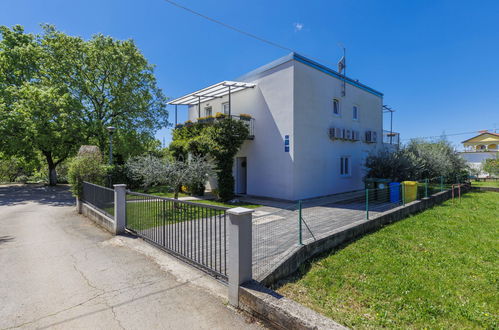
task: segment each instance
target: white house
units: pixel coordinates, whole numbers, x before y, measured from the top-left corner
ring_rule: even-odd
[[[499,156],[499,134],[486,131],[480,131],[478,135],[462,142],[465,149],[464,151],[460,153],[461,157],[465,159],[469,166],[479,171],[478,176],[480,178],[489,177],[489,173],[483,171],[482,167],[486,159],[491,159]]]
[[[384,147],[384,139],[398,145],[398,133],[383,134],[383,94],[357,81],[344,76],[333,70],[298,54],[292,53],[244,75],[233,81],[222,82],[173,100],[170,104],[189,105],[189,120],[194,121],[198,118],[222,112],[236,117],[240,114],[251,114],[251,139],[245,142],[237,156],[234,167],[234,176],[236,180],[236,193],[288,200],[298,200],[360,189],[364,187],[363,179],[364,173],[363,163],[368,154]]]

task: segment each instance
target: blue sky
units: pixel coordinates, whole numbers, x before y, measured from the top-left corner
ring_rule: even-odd
[[[321,1],[258,0],[248,1],[220,0],[176,0],[181,4],[247,31],[286,46],[334,68],[341,55],[340,42],[347,47],[348,75],[384,93],[384,103],[397,110],[394,116],[394,130],[401,132],[403,139],[473,131],[499,127],[499,1],[386,1],[325,0]],[[133,38],[151,63],[155,64],[158,83],[168,97],[176,97],[219,81],[231,79],[289,53],[234,32],[179,9],[162,0],[85,0],[1,0],[0,5],[0,25],[22,24],[28,32],[39,32],[39,23],[50,23],[66,33],[87,38],[96,33],[101,33],[121,39]],[[158,132],[157,138],[170,140],[169,128]],[[470,137],[470,135],[448,136],[455,143]],[[180,119],[185,119],[185,111]]]

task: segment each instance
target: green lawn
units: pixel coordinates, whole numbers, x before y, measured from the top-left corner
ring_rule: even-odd
[[[163,186],[153,186],[155,187],[150,187],[146,189],[141,188],[133,190],[140,193],[151,194],[157,196],[170,198],[174,198],[174,193],[172,192],[165,192],[165,187]],[[179,197],[185,197],[190,195],[183,193],[179,193]]]
[[[498,293],[499,265],[499,194],[494,192],[474,192],[463,195],[461,202],[449,201],[424,212],[388,226],[375,233],[366,236],[337,251],[321,257],[302,267],[299,273],[278,289],[280,293],[321,313],[344,325],[354,328],[434,328],[445,329],[468,328],[499,328],[499,297]]]
[[[127,220],[127,227],[134,230],[144,230],[144,229],[199,219],[213,217],[223,213],[223,210],[212,209],[193,206],[189,204],[165,202],[160,202],[159,200],[155,202],[142,201],[134,202],[129,201],[126,206]]]
[[[472,185],[472,186],[483,187],[499,187],[499,180],[497,181],[484,181],[486,182],[481,181],[477,182],[475,181],[471,181]]]
[[[130,195],[126,206],[127,220],[127,226],[132,229],[139,230],[182,222],[211,217],[222,214],[223,210],[202,207],[198,207],[192,204],[204,204],[228,208],[237,207],[255,208],[261,206],[256,204],[239,203],[231,204],[208,200],[198,200],[187,203],[175,203],[168,201],[163,202],[159,199],[155,201],[142,201],[140,196]],[[138,201],[131,201],[131,198],[138,198]]]

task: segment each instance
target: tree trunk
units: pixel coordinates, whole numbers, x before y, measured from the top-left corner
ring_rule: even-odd
[[[49,186],[55,186],[57,183],[57,176],[56,167],[57,165],[53,160],[52,156],[50,152],[42,152],[45,156],[47,161],[48,167]]]
[[[51,168],[49,166],[49,185],[54,186],[57,184],[57,174],[55,166]]]

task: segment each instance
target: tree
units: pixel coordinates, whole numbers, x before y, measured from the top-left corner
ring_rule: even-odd
[[[68,180],[71,185],[71,190],[74,196],[81,196],[83,187],[83,182],[85,181],[96,184],[103,184],[106,172],[107,172],[107,166],[103,164],[103,161],[100,153],[80,153],[79,155],[69,160],[68,169]]]
[[[165,192],[174,191],[174,199],[177,199],[182,185],[197,185],[206,182],[208,176],[212,174],[213,168],[210,162],[203,157],[192,156],[188,161],[181,161],[173,159],[161,158],[150,155],[146,155],[128,159],[126,166],[128,171],[133,180],[141,180],[145,188],[158,185],[164,186]]]
[[[400,148],[399,150],[391,152],[386,150],[379,153],[371,155],[366,159],[367,177],[389,178],[395,181],[411,180],[434,179],[438,177],[445,177],[448,182],[464,182],[468,175],[468,167],[465,162],[447,140],[442,140],[435,142],[429,142],[418,140],[411,140],[408,145]]]
[[[486,159],[483,165],[483,170],[492,176],[497,177],[499,176],[499,153],[496,153],[494,158],[492,158]]]
[[[72,97],[57,87],[48,87],[41,83],[35,84],[25,84],[17,92],[17,100],[13,107],[16,114],[13,118],[17,122],[11,126],[16,126],[18,130],[16,134],[19,138],[16,150],[24,150],[28,147],[40,151],[45,158],[48,166],[49,178],[49,185],[55,185],[57,181],[56,167],[71,155],[75,153],[77,147],[84,138],[81,131],[81,121],[79,117],[79,112],[73,110],[79,106]]]
[[[69,36],[56,30],[53,26],[45,25],[41,35],[25,34],[22,27],[16,26],[12,28],[0,27],[0,124],[0,134],[9,138],[0,140],[0,150],[9,155],[21,155],[25,157],[34,157],[38,150],[46,157],[51,185],[56,183],[56,166],[75,152],[76,146],[89,143],[98,144],[102,151],[107,150],[108,134],[106,127],[111,125],[118,128],[114,136],[114,149],[122,160],[150,149],[159,147],[154,138],[155,131],[167,125],[168,113],[166,109],[166,98],[156,84],[153,69],[131,40],[120,41],[99,34],[86,41],[81,38]]]

